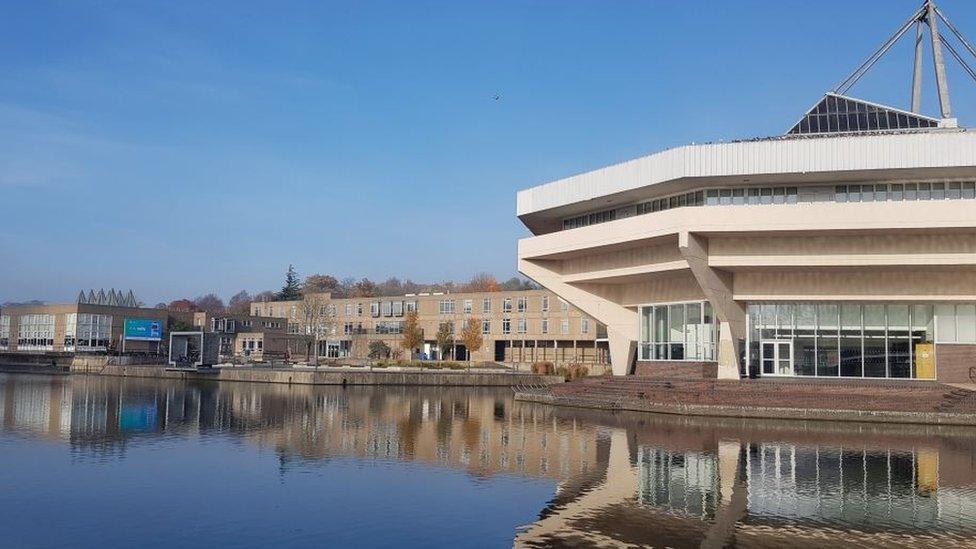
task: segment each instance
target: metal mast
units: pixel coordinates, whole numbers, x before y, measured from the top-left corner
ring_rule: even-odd
[[[926,14],[925,19],[929,26],[932,46],[933,50],[933,58],[936,76],[936,83],[940,106],[941,115],[943,119],[948,119],[952,117],[947,78],[946,79],[944,58],[942,52],[940,36],[938,28],[938,17],[936,16],[935,5],[932,0],[926,0],[925,4],[926,10]]]
[[[956,28],[936,5],[934,0],[924,0],[921,6],[865,61],[832,91],[843,95],[889,51],[892,47],[913,25],[915,26],[914,61],[912,77],[911,111],[920,114],[921,107],[923,58],[925,42],[924,37],[924,27],[928,27],[932,49],[936,88],[942,120],[952,119],[952,111],[943,50],[943,45],[975,81],[976,72],[954,46],[940,33],[939,26],[940,19],[963,46],[968,53],[976,58],[976,50]]]

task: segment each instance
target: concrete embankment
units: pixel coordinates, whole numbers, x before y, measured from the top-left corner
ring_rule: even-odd
[[[611,411],[625,411],[672,415],[752,419],[806,420],[843,422],[912,424],[963,426],[976,426],[976,414],[932,411],[861,410],[849,409],[769,407],[765,406],[697,405],[692,404],[648,402],[632,399],[611,399],[561,396],[536,392],[516,392],[515,401]]]
[[[549,385],[564,382],[561,376],[542,376],[533,374],[483,371],[444,371],[416,370],[402,371],[341,368],[317,369],[286,368],[282,369],[236,367],[230,368],[215,368],[209,372],[168,370],[161,366],[74,365],[71,369],[71,374],[186,380],[196,380],[315,385],[417,385],[440,386],[504,386]]]

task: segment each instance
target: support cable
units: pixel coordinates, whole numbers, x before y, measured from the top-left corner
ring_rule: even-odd
[[[976,57],[976,50],[966,39],[959,30],[955,27],[938,7],[935,7],[935,11],[939,17],[956,37],[965,47],[973,57]]]
[[[942,43],[946,48],[960,64],[972,78],[976,82],[976,72],[964,59],[945,37],[940,37]]]
[[[895,33],[856,70],[835,88],[836,93],[843,94],[859,80],[904,34],[907,30],[911,28],[912,24],[922,19],[926,10],[924,6],[916,11]]]

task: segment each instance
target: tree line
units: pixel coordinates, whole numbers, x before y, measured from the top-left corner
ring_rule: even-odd
[[[501,283],[489,273],[478,273],[466,282],[419,283],[408,279],[402,280],[396,277],[391,277],[382,282],[376,283],[365,277],[358,280],[350,277],[341,279],[328,274],[311,274],[302,279],[293,266],[289,264],[281,290],[275,291],[267,290],[252,295],[244,289],[234,295],[225,303],[216,293],[209,293],[192,299],[186,298],[158,303],[156,307],[185,312],[203,311],[217,313],[248,314],[252,302],[283,300],[301,300],[304,295],[329,292],[334,298],[359,297],[365,298],[389,295],[402,295],[411,293],[438,292],[448,293],[514,291],[540,289],[533,281],[515,276]]]

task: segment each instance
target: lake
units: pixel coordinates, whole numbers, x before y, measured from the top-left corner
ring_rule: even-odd
[[[607,413],[514,402],[508,388],[336,387],[166,381],[85,376],[0,375],[0,547],[267,547],[320,546],[390,547],[627,547],[824,547],[848,543],[863,547],[976,547],[976,430],[968,428],[769,421]]]

